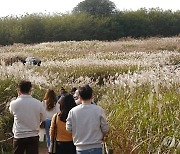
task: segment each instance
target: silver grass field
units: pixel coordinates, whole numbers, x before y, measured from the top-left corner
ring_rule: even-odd
[[[107,145],[114,150],[114,154],[145,154],[149,153],[156,154],[176,154],[180,153],[180,37],[173,37],[171,38],[160,38],[138,39],[126,38],[116,41],[108,42],[96,41],[84,41],[78,42],[74,41],[62,42],[49,42],[29,45],[21,44],[16,44],[9,46],[4,46],[0,47],[0,91],[1,95],[0,104],[3,108],[3,114],[0,115],[0,140],[6,137],[2,134],[10,129],[12,122],[3,124],[13,118],[8,113],[7,106],[11,99],[16,96],[16,85],[20,79],[30,80],[34,85],[33,95],[42,101],[46,88],[53,88],[58,93],[61,86],[64,86],[69,92],[72,87],[77,87],[85,84],[89,84],[93,87],[94,93],[94,101],[99,105],[103,107],[106,113],[110,128],[107,140]],[[23,57],[33,56],[43,61],[41,66],[33,66],[29,64],[24,65],[20,62],[15,62],[11,65],[8,63],[9,59],[16,56]]]

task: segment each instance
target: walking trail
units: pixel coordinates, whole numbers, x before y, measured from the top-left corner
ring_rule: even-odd
[[[39,145],[39,154],[48,154],[47,145],[46,147],[46,142],[40,142]]]

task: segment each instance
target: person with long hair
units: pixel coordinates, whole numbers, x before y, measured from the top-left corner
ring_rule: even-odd
[[[60,101],[60,113],[56,114],[53,116],[50,128],[50,137],[51,141],[53,139],[53,135],[55,130],[54,131],[54,126],[56,123],[56,154],[76,154],[76,149],[73,143],[72,134],[70,132],[66,131],[66,119],[70,110],[74,107],[76,106],[75,100],[71,94],[66,94],[68,95],[63,96]],[[57,117],[57,118],[54,117],[58,116]],[[56,122],[55,120],[56,118]]]
[[[46,139],[48,149],[50,145],[50,140],[49,131],[51,123],[51,120],[54,114],[59,112],[59,107],[57,103],[56,95],[54,91],[55,90],[50,89],[49,88],[46,92],[42,102],[46,112],[45,128],[46,134]]]

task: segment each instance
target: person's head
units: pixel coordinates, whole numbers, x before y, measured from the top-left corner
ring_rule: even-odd
[[[50,89],[49,88],[46,92],[43,100],[45,100],[47,108],[47,110],[49,110],[53,109],[57,101],[56,94],[54,91],[55,90]]]
[[[74,95],[76,90],[78,89],[75,87],[74,86],[71,90],[71,94]]]
[[[62,86],[60,90],[62,94],[65,90],[64,86],[63,88]]]
[[[18,92],[19,96],[21,94],[30,94],[31,93],[32,85],[30,81],[23,80],[19,82],[18,87]]]
[[[73,96],[77,105],[82,104],[82,102],[79,95],[79,90],[76,90],[74,95]]]
[[[75,100],[79,99],[79,90],[77,89],[74,94],[73,96]]]
[[[67,95],[67,92],[64,87],[61,87],[61,94],[63,97],[66,93]]]
[[[92,99],[93,90],[92,89],[89,85],[85,84],[87,85],[85,85],[81,87],[80,86],[78,92],[79,90],[79,95],[81,99],[86,101],[87,100]]]
[[[62,97],[59,103],[60,103],[60,112],[61,112],[60,116],[60,120],[64,122],[66,122],[67,117],[69,112],[72,108],[76,106],[75,100],[74,99],[72,95],[70,94],[66,94],[66,95]]]

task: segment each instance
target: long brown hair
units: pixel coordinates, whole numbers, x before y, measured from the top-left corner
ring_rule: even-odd
[[[49,89],[48,88],[47,92],[46,92],[44,97],[43,100],[45,100],[46,106],[48,108],[46,108],[48,111],[54,108],[56,104],[57,100],[56,95],[54,91],[55,90]]]

